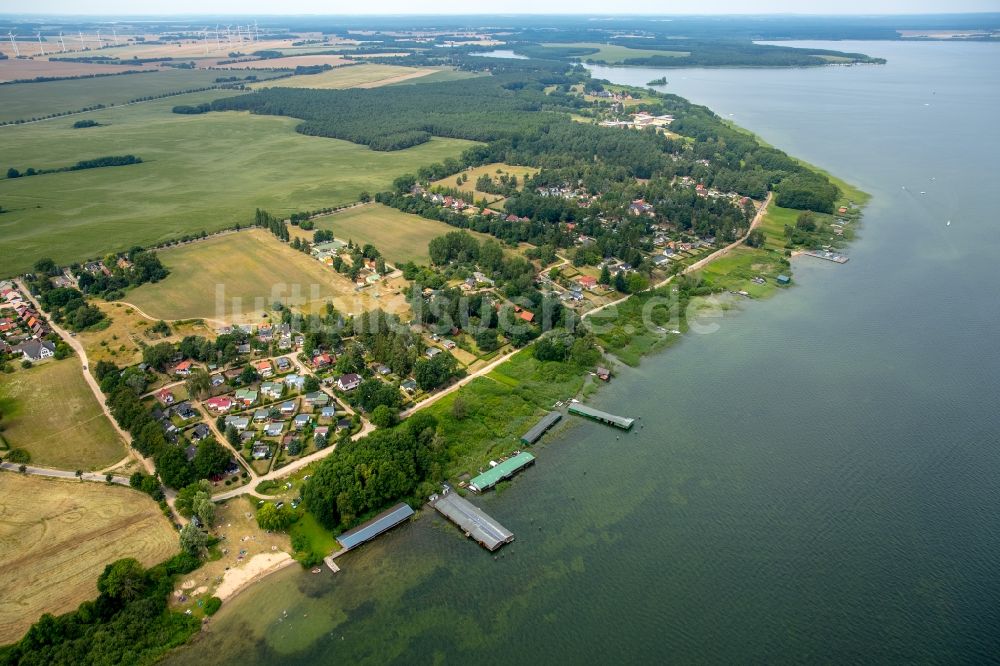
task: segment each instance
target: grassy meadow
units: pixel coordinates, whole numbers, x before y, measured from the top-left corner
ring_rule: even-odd
[[[122,459],[127,453],[125,445],[103,412],[83,377],[80,361],[75,357],[58,361],[50,360],[9,375],[0,375],[0,410],[3,414],[4,437],[11,448],[22,448],[30,452],[32,464],[69,470],[95,470],[107,467]]]
[[[120,104],[136,98],[215,85],[215,78],[231,75],[226,72],[202,70],[185,70],[169,68],[164,70],[103,77],[41,82],[22,83],[0,86],[0,121],[27,119],[62,111],[73,111],[98,104]],[[44,124],[72,124],[73,120],[88,116],[74,116],[70,119],[62,118],[47,120]],[[5,143],[9,140],[7,134],[1,134]],[[0,132],[9,131],[0,127]]]
[[[301,296],[300,309],[311,310],[330,300],[340,312],[354,313],[379,306],[368,290],[356,292],[354,283],[308,255],[294,250],[263,229],[250,229],[164,250],[158,255],[172,273],[159,283],[140,286],[127,294],[125,299],[152,317],[168,320],[198,318],[220,321],[260,321],[263,313],[276,301],[285,301],[288,296]],[[216,305],[217,292],[220,288],[224,296],[221,309]],[[238,308],[233,298],[240,298]]]
[[[420,264],[429,264],[428,244],[432,238],[457,230],[447,224],[400,211],[380,204],[373,203],[352,208],[315,220],[316,229],[331,229],[337,238],[375,245],[390,263],[403,263],[410,261]],[[470,232],[482,241],[489,236]]]
[[[666,51],[646,49],[637,49],[611,44],[584,42],[576,43],[546,43],[541,45],[547,47],[575,47],[599,49],[599,52],[580,57],[584,60],[602,60],[610,64],[620,63],[629,58],[642,58],[654,56],[663,56],[680,57],[690,55],[686,51]]]
[[[483,175],[489,175],[496,181],[501,173],[516,176],[518,181],[518,190],[522,190],[525,179],[538,173],[539,169],[534,167],[518,166],[513,166],[502,163],[494,163],[466,169],[459,173],[434,182],[431,185],[454,188],[473,194],[475,201],[485,200],[491,203],[503,199],[503,195],[489,194],[475,189],[476,181]],[[458,185],[457,180],[460,174],[466,174],[469,179],[465,182]]]
[[[43,613],[62,614],[75,609],[81,602],[97,597],[96,581],[106,565],[125,557],[134,557],[147,567],[169,558],[178,551],[177,535],[154,501],[144,494],[118,486],[110,487],[96,483],[39,478],[4,471],[0,480],[4,497],[0,507],[0,567],[11,573],[0,582],[0,645],[16,641]]]
[[[104,155],[136,154],[145,161],[141,164],[0,180],[0,267],[0,275],[14,275],[28,270],[35,260],[46,255],[63,264],[78,261],[136,245],[154,245],[187,233],[216,230],[251,220],[256,206],[281,214],[345,204],[355,200],[363,189],[373,192],[386,188],[396,176],[415,171],[417,167],[460,154],[471,142],[438,138],[403,151],[379,152],[345,141],[297,134],[296,119],[234,112],[184,115],[170,113],[175,104],[195,104],[220,97],[217,90],[33,124],[0,128],[4,148],[0,168],[57,167]],[[75,118],[92,118],[108,126],[72,130]]]

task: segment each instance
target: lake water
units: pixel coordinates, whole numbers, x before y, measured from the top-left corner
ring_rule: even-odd
[[[1000,345],[1000,235],[995,211],[1000,150],[1000,44],[838,43],[828,47],[887,57],[888,66],[781,70],[668,70],[594,68],[597,76],[638,84],[666,75],[666,89],[703,103],[791,153],[854,182],[874,195],[846,266],[809,259],[795,260],[795,288],[721,318],[714,334],[697,335],[621,374],[592,401],[595,406],[642,419],[633,435],[573,419],[537,447],[538,463],[503,492],[475,500],[518,536],[494,558],[435,515],[425,516],[340,559],[336,577],[287,570],[241,595],[218,614],[210,631],[172,658],[177,663],[257,664],[498,662],[829,662],[926,661],[984,664],[1000,655]]]

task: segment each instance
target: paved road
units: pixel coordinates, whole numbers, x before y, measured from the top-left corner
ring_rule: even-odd
[[[67,479],[78,479],[76,473],[64,470],[37,467],[28,465],[24,473],[38,476]],[[90,472],[85,472],[79,478],[85,481],[107,483],[106,474]],[[120,476],[113,476],[110,482],[118,485],[129,486],[129,478]],[[0,464],[0,468],[16,472],[20,472],[18,464],[4,462]]]

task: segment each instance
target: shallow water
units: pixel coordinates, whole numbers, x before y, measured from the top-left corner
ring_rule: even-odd
[[[983,663],[1000,655],[1000,494],[996,480],[1000,462],[1000,352],[997,345],[1000,241],[994,209],[1000,139],[1000,44],[836,43],[827,47],[887,57],[888,66],[785,70],[670,70],[593,68],[597,76],[638,84],[666,75],[669,90],[711,107],[789,152],[860,185],[874,195],[846,266],[801,257],[794,266],[795,288],[721,318],[716,333],[693,336],[634,370],[625,370],[591,402],[601,408],[642,419],[633,435],[572,419],[537,446],[538,462],[504,491],[475,500],[518,536],[494,558],[435,515],[427,515],[338,560],[344,571],[332,577],[287,569],[227,604],[201,639],[173,656],[174,663],[264,664],[371,663],[589,661],[749,662],[754,661],[937,661]]]

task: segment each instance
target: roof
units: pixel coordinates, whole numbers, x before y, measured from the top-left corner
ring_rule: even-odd
[[[509,478],[525,467],[531,464],[535,461],[535,457],[531,454],[527,452],[521,452],[472,479],[469,484],[470,488],[477,492],[489,489],[501,481]]]
[[[630,429],[634,423],[634,419],[615,415],[595,409],[579,403],[574,403],[569,406],[568,411],[574,414],[587,417],[625,429]]]
[[[514,535],[470,502],[454,492],[447,492],[434,501],[434,506],[436,510],[460,527],[465,533],[489,550],[494,551],[504,544],[513,540]]]
[[[528,322],[532,322],[534,318],[534,313],[527,311],[521,311],[518,316],[523,320]]]
[[[405,503],[400,503],[359,526],[336,537],[336,539],[344,549],[351,549],[378,536],[406,520],[414,514],[414,510]]]
[[[527,444],[532,444],[538,440],[547,430],[560,421],[562,417],[561,413],[553,411],[547,414],[533,427],[521,437],[521,441]]]

